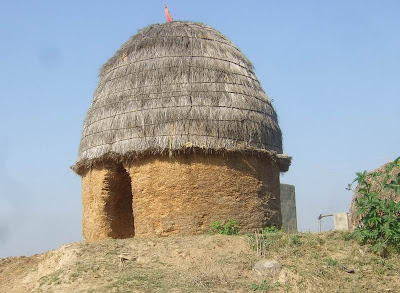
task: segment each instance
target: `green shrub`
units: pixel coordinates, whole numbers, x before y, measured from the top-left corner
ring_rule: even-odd
[[[216,221],[211,223],[210,228],[210,233],[213,234],[232,235],[238,235],[240,229],[237,220],[231,219],[230,219],[224,224],[220,221]]]
[[[334,267],[338,265],[338,261],[334,259],[330,258],[326,258],[328,259],[325,259],[326,264],[330,266]]]
[[[292,235],[290,238],[290,244],[293,246],[298,246],[302,244],[298,235],[294,234],[296,235]]]
[[[263,229],[264,233],[274,233],[282,231],[275,226],[269,226],[271,227],[266,227]]]
[[[396,166],[400,168],[400,157],[393,162],[387,165],[383,174],[380,172],[367,173],[367,171],[356,173],[357,176],[353,183],[349,184],[347,189],[358,193],[360,196],[355,199],[356,210],[361,222],[352,235],[363,244],[371,244],[374,252],[383,256],[387,255],[390,250],[400,251],[400,202],[395,202],[394,200],[382,198],[380,193],[373,190],[391,190],[398,195],[400,191],[400,173],[392,177],[391,172]],[[358,189],[354,191],[351,186],[356,182],[358,183]],[[383,178],[379,180],[378,177]],[[377,189],[376,186],[381,187]]]
[[[210,228],[210,234],[222,234],[223,229],[223,225],[221,221],[215,221],[211,223]]]

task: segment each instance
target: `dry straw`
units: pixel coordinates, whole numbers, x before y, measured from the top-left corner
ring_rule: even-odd
[[[95,92],[93,100],[84,123],[77,164],[73,168],[79,175],[94,165],[111,161],[131,160],[143,155],[152,154],[170,154],[193,152],[232,154],[236,152],[249,152],[254,155],[268,155],[281,164],[281,171],[287,171],[290,164],[290,158],[282,154],[282,137],[277,115],[254,73],[251,63],[225,36],[210,27],[200,23],[186,22],[173,22],[153,25],[143,29],[129,39],[101,69],[99,85]]]

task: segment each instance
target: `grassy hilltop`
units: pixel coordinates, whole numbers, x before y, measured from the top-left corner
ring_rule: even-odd
[[[286,234],[282,232],[267,233],[263,241],[265,248],[262,255],[255,250],[254,237],[244,236],[204,235],[198,236],[155,238],[136,238],[121,240],[106,240],[88,244],[84,243],[74,243],[65,245],[56,250],[29,257],[5,258],[0,260],[0,292],[189,292],[400,292],[400,263],[398,253],[384,259],[371,252],[368,246],[361,246],[350,238],[348,233],[339,232]],[[257,261],[264,258],[278,261],[283,266],[279,274],[268,276],[257,275],[252,269]],[[349,269],[353,269],[355,273],[348,273],[343,268],[343,264]],[[121,255],[126,260],[121,263]]]

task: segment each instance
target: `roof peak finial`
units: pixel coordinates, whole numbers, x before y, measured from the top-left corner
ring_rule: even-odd
[[[170,14],[168,8],[166,4],[164,5],[166,18],[168,22],[172,22],[173,20],[173,19]]]

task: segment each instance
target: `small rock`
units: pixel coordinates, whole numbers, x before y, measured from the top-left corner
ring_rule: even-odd
[[[278,280],[280,284],[286,284],[288,280],[289,276],[288,270],[284,268],[283,268],[280,273],[278,279]]]
[[[339,267],[343,270],[348,273],[355,273],[354,269],[349,268],[344,264],[340,264]]]
[[[253,269],[258,275],[264,276],[268,276],[272,275],[274,276],[278,275],[282,267],[280,263],[274,260],[264,260],[266,259],[258,261],[254,266]]]

